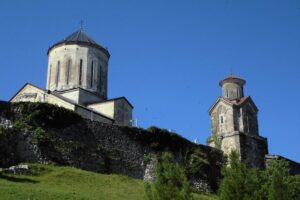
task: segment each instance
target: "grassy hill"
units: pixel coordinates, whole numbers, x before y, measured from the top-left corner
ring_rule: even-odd
[[[50,165],[31,164],[32,174],[28,175],[22,175],[0,174],[0,199],[11,200],[46,200],[55,199],[64,200],[68,199],[77,200],[83,200],[87,199],[92,200],[145,200],[144,185],[143,181],[130,178],[125,176],[117,175],[107,175],[90,172],[69,167],[62,167]],[[195,200],[216,200],[217,198],[209,196],[195,194]]]

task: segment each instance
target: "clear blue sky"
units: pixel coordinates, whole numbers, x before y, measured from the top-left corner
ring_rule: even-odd
[[[174,130],[190,140],[198,139],[200,143],[205,143],[206,138],[210,135],[210,122],[208,110],[221,93],[218,82],[230,73],[231,66],[235,74],[247,80],[245,91],[246,95],[251,95],[260,110],[259,115],[260,134],[268,138],[270,153],[282,155],[300,162],[300,55],[300,0],[290,0],[184,0],[153,0],[149,1],[115,0],[104,1],[100,0],[69,1],[55,0],[48,1],[32,0],[23,1],[0,0],[0,68],[0,99],[8,100],[26,81],[45,87],[47,62],[47,50],[49,46],[78,29],[80,20],[84,20],[84,30],[99,43],[108,48],[112,56],[109,65],[109,97],[126,96],[135,106],[134,115],[141,127],[148,127],[152,125]]]

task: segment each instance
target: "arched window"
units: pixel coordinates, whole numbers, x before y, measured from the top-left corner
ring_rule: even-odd
[[[224,132],[225,128],[225,118],[224,114],[220,114],[219,117],[219,132],[222,133]]]
[[[60,61],[58,61],[57,64],[56,77],[56,81],[55,79],[56,83],[56,87],[58,87],[60,76]]]
[[[82,83],[82,63],[83,63],[82,59],[80,59],[79,72],[79,85],[83,84]]]
[[[93,88],[94,74],[94,63],[92,60],[91,67],[91,72],[90,83],[90,87]]]
[[[71,63],[71,59],[69,59],[67,63],[66,70],[66,75],[65,73],[66,77],[66,83],[68,86],[70,79],[70,71]]]
[[[220,115],[220,124],[223,124],[224,122],[224,116],[222,115]]]

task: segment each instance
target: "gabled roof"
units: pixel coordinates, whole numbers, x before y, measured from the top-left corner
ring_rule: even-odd
[[[223,97],[218,97],[218,98],[214,104],[209,108],[209,113],[213,112],[212,111],[220,101],[221,101],[231,106],[235,106],[240,107],[244,105],[245,103],[250,102],[253,107],[257,112],[258,110],[258,108],[257,107],[250,96],[246,96],[248,97],[243,97],[238,101],[234,100],[230,100]]]
[[[252,105],[256,112],[260,111],[259,110],[254,102],[250,96],[248,96],[244,101],[240,103],[240,105],[244,105],[247,101],[248,102]]]
[[[209,109],[209,113],[213,112],[212,111],[220,101],[221,101],[229,105],[233,105],[232,104],[230,101],[226,101],[223,97],[218,97],[218,98],[215,102]]]
[[[105,118],[110,120],[115,121],[115,120],[110,117],[107,116],[101,113],[86,107],[86,106],[81,105],[61,95],[55,92],[49,92],[49,94],[61,99],[62,100],[74,105],[78,107],[80,107],[84,109],[97,114]]]
[[[122,99],[123,99],[127,102],[130,107],[135,108],[133,106],[126,97],[122,96],[123,97],[119,97],[106,100],[93,103],[87,104],[90,105],[102,103],[111,102],[112,101],[116,101]]]
[[[62,40],[58,42],[51,46],[48,50],[48,54],[54,47],[64,44],[64,45],[71,44],[82,44],[90,46],[92,46],[101,50],[109,57],[111,56],[106,48],[104,48],[89,36],[80,28],[79,30],[73,33]]]
[[[29,85],[38,89],[44,92],[46,92],[46,90],[33,84],[29,83],[25,83],[15,94],[15,95],[10,98],[9,102],[17,96],[18,93],[19,95],[20,91],[21,91],[28,85]]]
[[[114,121],[112,122],[116,121],[110,117],[107,116],[101,113],[88,108],[73,101],[55,92],[51,92],[49,89],[48,91],[39,87],[35,85],[30,83],[26,83],[22,88],[18,90],[18,92],[8,101],[10,101],[16,96],[28,85],[29,85],[36,88],[37,89],[41,90],[41,91],[50,94],[48,95],[52,95],[66,102],[74,105],[78,107],[80,107],[84,109],[89,110],[89,111],[99,115],[105,118]]]
[[[105,102],[111,101],[115,101],[117,100],[124,99],[133,109],[134,107],[129,101],[126,97],[122,96],[123,97],[119,97],[106,100]]]

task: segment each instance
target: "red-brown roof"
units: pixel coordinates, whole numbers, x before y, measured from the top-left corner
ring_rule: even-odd
[[[242,97],[242,98],[238,100],[239,101],[234,104],[239,105],[240,105],[244,103],[249,97],[249,96],[245,97]]]
[[[229,75],[229,76],[224,79],[224,80],[229,79],[237,79],[238,77],[232,74]]]
[[[219,97],[215,103],[209,108],[209,114],[213,109],[216,105],[217,105],[219,101],[222,101],[230,105],[237,106],[239,107],[248,102],[248,101],[253,105],[254,109],[258,111],[258,109],[253,101],[250,96],[245,96],[247,97],[242,97],[241,99],[237,100],[231,100],[227,98],[221,97]]]
[[[243,79],[235,75],[231,74],[230,75],[223,79],[223,80],[234,79],[239,79],[243,80]]]
[[[228,76],[221,81],[220,82],[219,84],[221,87],[224,81],[233,80],[241,80],[243,83],[244,84],[247,82],[243,79],[236,76],[232,74]]]

